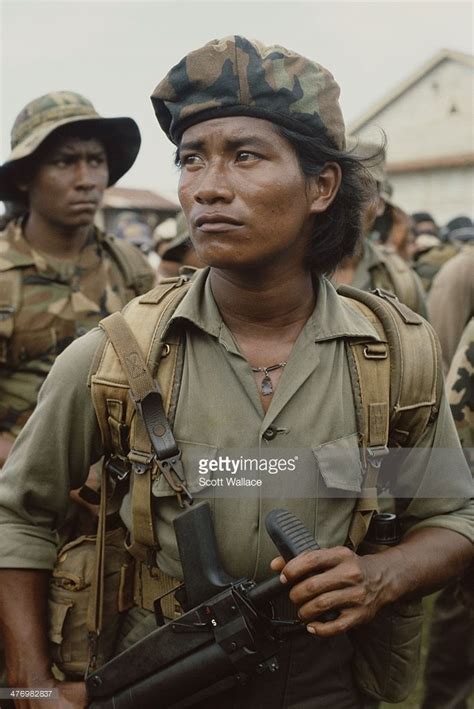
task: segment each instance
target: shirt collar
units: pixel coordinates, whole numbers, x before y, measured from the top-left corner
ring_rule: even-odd
[[[334,287],[324,276],[319,281],[317,301],[315,308],[307,323],[311,329],[315,342],[344,338],[368,338],[381,341],[374,327],[361,313],[350,306],[345,299],[341,298]],[[169,322],[168,329],[174,321],[186,320],[213,337],[219,338],[222,332],[222,318],[213,296],[210,284],[209,273],[209,267],[198,271],[188,292],[179,304]]]

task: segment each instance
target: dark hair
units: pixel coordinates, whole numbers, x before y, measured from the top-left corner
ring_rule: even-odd
[[[278,126],[278,131],[292,146],[296,154],[303,173],[308,179],[318,176],[326,162],[335,162],[340,166],[342,174],[341,185],[332,203],[327,210],[315,216],[314,229],[308,255],[311,269],[317,274],[331,274],[344,258],[353,254],[358,240],[362,234],[362,212],[374,189],[375,183],[363,163],[370,163],[383,152],[383,145],[375,155],[365,159],[357,158],[348,151],[338,150],[323,130],[316,134],[309,136]]]

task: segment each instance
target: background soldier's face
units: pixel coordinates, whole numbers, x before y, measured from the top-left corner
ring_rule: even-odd
[[[108,181],[108,169],[106,152],[104,146],[100,140],[93,138],[58,137],[41,157],[31,179],[26,187],[30,213],[37,212],[44,220],[56,225],[67,227],[85,226],[92,223]]]
[[[179,149],[181,172],[179,187],[179,197],[189,225],[190,235],[197,253],[203,262],[219,268],[260,267],[280,260],[288,265],[296,262],[300,267],[304,262],[313,222],[311,210],[312,192],[307,185],[295,152],[289,142],[281,136],[271,122],[253,117],[226,117],[206,121],[191,127],[184,132]]]

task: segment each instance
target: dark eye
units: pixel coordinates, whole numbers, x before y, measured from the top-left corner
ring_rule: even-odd
[[[180,164],[183,166],[190,166],[199,165],[203,162],[201,157],[195,154],[188,154],[190,155],[185,155],[180,158]]]
[[[247,162],[256,160],[260,158],[260,156],[254,152],[246,150],[242,150],[237,153],[236,157],[236,161],[239,162]]]
[[[92,166],[97,167],[105,163],[105,157],[101,155],[96,155],[98,156],[94,156],[89,159],[89,162]]]

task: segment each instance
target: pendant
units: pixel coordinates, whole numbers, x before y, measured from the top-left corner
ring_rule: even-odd
[[[273,393],[273,389],[272,382],[268,374],[266,374],[262,381],[261,386],[261,391],[263,396],[267,396]]]

